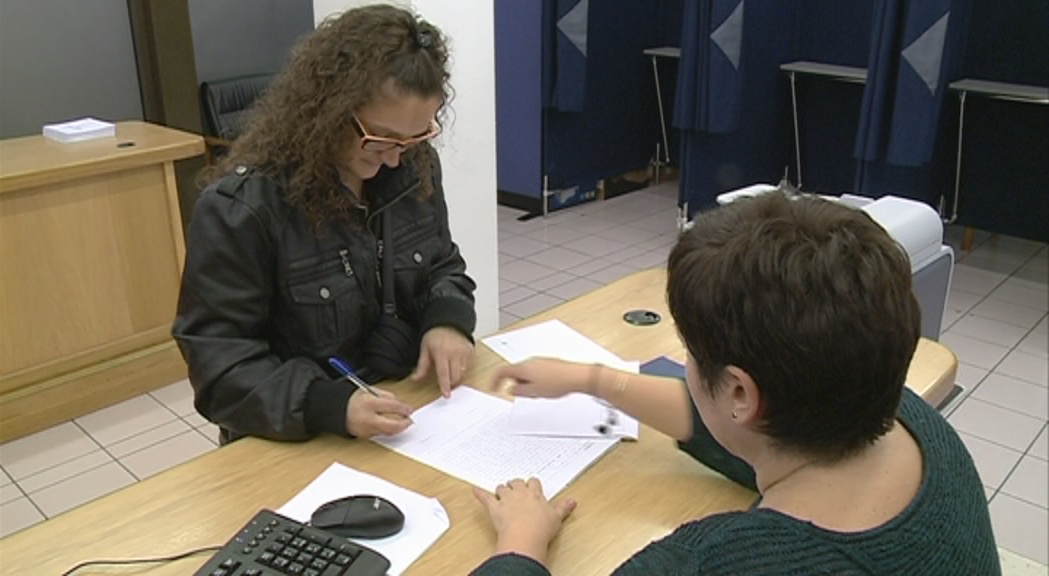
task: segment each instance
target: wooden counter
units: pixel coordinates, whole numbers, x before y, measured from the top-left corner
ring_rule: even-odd
[[[185,376],[185,367],[169,335],[185,252],[173,162],[203,153],[203,140],[199,136],[141,122],[118,122],[115,137],[61,144],[38,135],[0,141],[0,415],[0,443],[140,394]]]

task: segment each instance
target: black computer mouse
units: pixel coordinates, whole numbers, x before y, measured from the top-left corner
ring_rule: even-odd
[[[347,538],[375,539],[394,535],[404,527],[405,515],[391,502],[381,497],[370,495],[357,495],[334,500],[321,505],[312,515],[310,525],[317,527]]]

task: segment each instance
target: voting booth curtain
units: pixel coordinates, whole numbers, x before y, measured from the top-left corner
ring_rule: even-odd
[[[682,0],[639,2],[632,0],[543,0],[539,2],[495,0],[495,22],[498,176],[501,202],[509,196],[529,198],[520,206],[533,211],[539,204],[544,180],[550,192],[549,207],[554,210],[592,197],[598,181],[646,167],[655,155],[654,144],[659,140],[660,128],[652,67],[643,50],[662,45],[677,45]]]
[[[687,203],[690,216],[697,209],[712,205],[718,193],[755,182],[778,182],[790,155],[789,132],[789,96],[778,70],[780,63],[787,61],[790,54],[794,8],[791,3],[778,0],[697,0],[685,3],[682,21],[681,52],[673,125],[681,131],[681,203]]]
[[[941,197],[954,195],[959,96],[947,86],[962,77],[1047,86],[1047,2],[1037,0],[997,3],[986,0],[877,0],[857,4],[826,0],[699,0],[685,4],[681,38],[682,58],[672,125],[681,130],[682,158],[681,205],[687,204],[689,214],[714,204],[717,194],[753,183],[777,183],[788,170],[791,182],[798,183],[789,77],[779,69],[781,64],[800,60],[866,69],[866,83],[850,83],[828,77],[798,74],[795,80],[803,189],[829,193],[856,192],[875,197],[891,194],[918,199],[937,207]],[[1017,199],[1004,200],[1002,192],[1015,186],[1028,191],[1026,205],[1046,206],[1046,161],[1032,159],[1030,149],[1043,150],[1049,130],[1019,134],[1009,162],[1019,174],[993,174],[988,158],[1001,158],[1002,137],[992,146],[980,127],[984,116],[997,117],[995,110],[976,113],[975,107],[966,114],[966,146],[974,149],[963,156],[963,199],[983,213],[963,209],[960,224],[986,218],[994,198],[1002,201],[998,211],[1010,212]],[[1045,106],[1018,110],[1000,111],[1022,129],[1032,123],[1018,120],[1022,113],[1045,124]],[[998,220],[981,227],[1033,237],[1028,225]],[[970,98],[966,106],[988,106]]]

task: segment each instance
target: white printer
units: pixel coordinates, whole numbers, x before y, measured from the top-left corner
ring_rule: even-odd
[[[867,197],[845,194],[839,197],[822,196],[863,210],[884,228],[906,251],[911,262],[914,292],[922,311],[922,336],[934,340],[939,340],[953,269],[954,259],[953,249],[943,243],[943,227],[941,218],[930,206],[921,202],[889,195],[875,200]],[[721,194],[717,198],[718,204],[727,204],[740,197],[752,196],[776,190],[776,186],[760,184]]]

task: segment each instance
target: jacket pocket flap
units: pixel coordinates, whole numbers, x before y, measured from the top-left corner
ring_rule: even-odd
[[[332,303],[339,297],[353,290],[356,284],[356,279],[352,276],[347,276],[340,271],[314,278],[289,282],[288,287],[291,298],[295,303],[305,305],[323,305]]]

